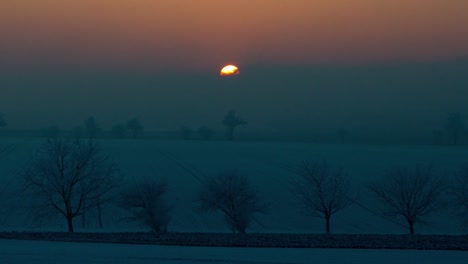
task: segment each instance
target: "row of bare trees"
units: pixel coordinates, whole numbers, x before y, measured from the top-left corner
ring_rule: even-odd
[[[247,177],[233,172],[224,172],[214,177],[210,177],[203,179],[197,198],[197,209],[201,212],[211,212],[220,213],[224,218],[226,223],[233,233],[245,233],[257,213],[266,213],[267,206],[262,203],[255,188],[250,184]],[[166,199],[167,189],[167,181],[153,178],[141,181],[132,185],[122,192],[116,204],[131,214],[129,219],[140,223],[148,227],[154,232],[159,232],[166,231],[171,219],[171,214],[173,207]]]
[[[369,184],[368,188],[382,204],[380,208],[381,214],[387,217],[391,216],[404,221],[410,234],[415,234],[414,224],[422,222],[426,216],[445,207],[443,194],[451,194],[460,211],[466,215],[468,211],[468,169],[463,170],[456,176],[456,183],[450,188],[441,177],[436,176],[431,168],[427,166],[421,166],[414,169],[395,168],[387,172],[383,180]],[[290,191],[304,211],[313,216],[323,218],[325,222],[325,230],[328,234],[331,229],[330,225],[332,216],[349,206],[357,202],[350,189],[350,184],[343,169],[330,167],[326,162],[304,163],[291,182]],[[262,201],[256,189],[250,183],[247,177],[234,172],[224,172],[216,176],[206,178],[201,181],[201,187],[198,197],[198,207],[201,211],[218,212],[224,217],[226,223],[234,233],[245,233],[257,214],[265,214],[270,208]],[[122,197],[122,207],[133,212],[133,219],[149,226],[154,231],[166,230],[169,223],[171,207],[166,204],[164,199],[167,183],[158,181],[153,179],[141,184],[139,188],[133,188]]]
[[[141,122],[137,118],[133,118],[124,123],[118,123],[111,128],[110,135],[116,138],[123,138],[130,137],[135,139],[141,135],[144,128]],[[71,131],[71,135],[74,137],[81,137],[96,138],[102,131],[102,130],[94,116],[90,116],[85,121],[83,126],[74,127]],[[240,126],[246,125],[247,121],[242,118],[233,110],[230,110],[225,116],[222,121],[222,123],[226,128],[226,139],[232,141],[234,138],[235,130]],[[193,139],[195,132],[200,140],[211,140],[214,134],[214,131],[206,125],[202,125],[195,131],[191,128],[187,126],[182,126],[179,132],[182,139],[186,140]],[[58,137],[60,134],[60,129],[56,126],[50,126],[42,130],[42,136],[47,137]],[[6,124],[1,113],[0,114],[0,127],[6,126]]]
[[[468,167],[463,168],[452,177],[453,183],[448,183],[447,175],[437,175],[431,166],[418,166],[414,168],[394,168],[386,171],[383,178],[370,184],[366,187],[382,205],[377,209],[383,217],[391,217],[404,221],[410,234],[415,234],[415,224],[422,223],[427,216],[447,208],[447,204],[452,202],[457,213],[461,215],[463,219],[468,220]],[[358,201],[350,191],[349,182],[342,168],[331,168],[323,161],[322,163],[303,164],[293,184],[292,193],[312,215],[325,219],[326,233],[330,232],[330,219],[336,213]]]
[[[124,209],[131,215],[130,219],[141,222],[156,232],[166,231],[171,219],[172,205],[166,200],[167,182],[153,178],[131,185],[122,186],[122,180],[115,164],[102,150],[94,138],[57,138],[48,138],[38,150],[22,173],[24,184],[33,194],[35,209],[39,212],[54,211],[65,218],[70,232],[74,231],[74,219],[79,216],[84,216],[91,210],[98,210],[101,219],[101,208],[104,203],[112,202]],[[435,174],[430,166],[421,166],[414,169],[396,168],[387,171],[384,178],[369,184],[368,188],[383,205],[379,208],[382,214],[404,220],[411,235],[415,232],[414,227],[428,215],[445,207],[444,198],[451,194],[451,200],[466,218],[468,211],[468,168],[461,170],[454,178],[455,184],[446,184],[447,180]],[[330,223],[333,216],[356,202],[356,197],[351,191],[349,178],[343,169],[331,167],[325,162],[304,162],[294,171],[289,190],[298,203],[307,213],[324,219],[326,233],[331,231]],[[232,231],[238,233],[245,233],[258,214],[264,214],[271,210],[261,198],[257,189],[251,184],[247,176],[234,172],[223,172],[216,176],[200,178],[200,188],[197,200],[199,210],[203,212],[217,212],[221,214]]]

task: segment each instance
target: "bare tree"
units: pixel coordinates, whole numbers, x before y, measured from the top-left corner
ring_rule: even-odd
[[[205,140],[210,140],[213,136],[213,130],[208,127],[204,125],[197,130],[200,139]]]
[[[468,165],[467,167],[463,167],[455,176],[455,180],[451,188],[451,193],[455,199],[455,205],[460,212],[462,216],[463,217],[467,217],[468,219]]]
[[[94,139],[100,131],[100,128],[94,116],[91,116],[87,119],[86,119],[84,123],[88,139]]]
[[[107,196],[115,186],[115,165],[111,162],[107,156],[102,154],[100,147],[93,141],[86,142],[80,139],[56,138],[49,138],[40,148],[31,162],[31,165],[24,171],[24,178],[26,186],[30,188],[34,195],[34,199],[38,204],[38,210],[49,209],[54,210],[60,214],[66,219],[69,233],[74,231],[73,221],[75,217],[79,216],[107,201],[109,197]]]
[[[406,222],[408,226],[410,234],[414,234],[414,225],[422,220],[420,219],[439,209],[441,205],[440,199],[444,189],[444,183],[441,178],[434,176],[431,166],[420,166],[412,170],[404,168],[396,168],[388,171],[382,182],[371,184],[370,189],[380,200],[385,207],[384,214],[391,216],[402,217]]]
[[[239,126],[248,124],[247,123],[247,121],[243,120],[234,110],[230,110],[225,116],[222,122],[223,125],[226,126],[227,132],[226,130],[227,139],[231,141],[234,139],[234,135],[235,129]]]
[[[449,113],[446,121],[446,125],[445,127],[451,139],[453,145],[457,145],[459,142],[460,137],[463,133],[465,129],[464,123],[461,117],[460,113],[456,112],[454,113]]]
[[[342,168],[334,169],[330,168],[326,162],[317,162],[311,163],[303,162],[297,175],[298,177],[292,181],[292,186],[291,191],[293,196],[304,206],[306,210],[314,216],[325,219],[325,229],[326,233],[330,233],[330,225],[331,217],[338,212],[352,204],[352,200],[350,197],[350,190],[349,183]]]
[[[233,233],[244,233],[254,219],[254,215],[258,213],[266,213],[266,207],[260,203],[260,199],[256,192],[250,184],[247,177],[238,174],[234,172],[225,172],[213,177],[209,177],[202,183],[202,187],[198,199],[201,211],[220,212],[225,218],[226,223],[229,225]]]
[[[170,216],[172,208],[167,202],[164,197],[167,191],[167,185],[166,181],[152,179],[148,179],[128,187],[123,191],[117,205],[131,214],[130,220],[133,221],[139,222],[149,227],[154,232],[158,233],[167,231],[170,220]]]
[[[139,120],[136,118],[132,118],[134,119],[129,120],[126,124],[127,129],[130,130],[133,139],[134,137],[134,139],[143,131],[143,127]]]

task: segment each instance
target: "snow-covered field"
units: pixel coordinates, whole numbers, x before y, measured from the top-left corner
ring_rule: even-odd
[[[193,247],[165,246],[133,245],[81,243],[7,240],[0,240],[0,263],[17,264],[41,264],[45,263],[50,264],[72,264],[76,263],[99,264],[109,263],[118,264],[152,264],[156,263],[165,264],[213,263],[236,264],[269,264],[327,263],[332,264],[339,263],[358,264],[377,263],[381,264],[392,263],[406,264],[429,263],[437,263],[464,264],[468,262],[468,252],[456,251],[441,251],[389,250],[334,249],[322,249],[248,248],[225,248],[217,247],[213,248]]]
[[[468,147],[432,146],[381,146],[359,145],[326,145],[272,142],[176,141],[148,140],[102,140],[101,144],[104,150],[114,158],[126,180],[131,181],[146,177],[162,177],[167,179],[169,184],[169,199],[174,206],[173,219],[169,227],[170,231],[181,232],[229,232],[219,215],[203,215],[195,210],[195,197],[199,186],[197,180],[177,164],[181,164],[200,175],[211,175],[224,170],[235,170],[248,175],[269,207],[268,214],[259,218],[249,231],[254,232],[281,233],[323,233],[324,224],[322,219],[313,218],[301,212],[288,190],[288,185],[293,175],[287,170],[281,169],[282,165],[297,165],[304,160],[314,161],[324,159],[334,166],[342,166],[347,171],[358,200],[363,207],[354,205],[337,214],[332,220],[332,233],[386,233],[403,234],[407,232],[404,227],[375,214],[379,205],[365,187],[371,182],[380,180],[385,170],[397,166],[415,166],[419,164],[432,164],[436,172],[449,175],[462,166],[468,164]],[[17,193],[18,173],[27,162],[29,156],[43,139],[12,138],[1,138],[0,146],[9,146],[8,156],[0,158],[0,191],[5,188],[0,203],[0,230],[41,230],[66,231],[65,221],[61,219],[37,226],[26,214],[29,198]],[[416,232],[426,234],[464,234],[468,232],[449,207],[445,211],[425,220],[424,224],[416,226]],[[142,231],[142,227],[129,224],[123,220],[124,214],[112,206],[108,206],[104,211],[105,231]],[[86,231],[96,230],[97,223],[89,216]],[[76,219],[76,227],[78,231],[82,230],[80,219]]]

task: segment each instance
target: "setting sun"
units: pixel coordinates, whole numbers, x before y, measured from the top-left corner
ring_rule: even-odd
[[[227,75],[236,75],[240,73],[239,68],[233,65],[228,65],[224,67],[223,67],[220,72],[220,75],[224,76]]]

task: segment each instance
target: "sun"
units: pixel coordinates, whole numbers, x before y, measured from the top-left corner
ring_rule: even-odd
[[[232,65],[229,65],[225,66],[221,69],[220,74],[221,76],[234,75],[240,74],[239,68],[236,66]]]

